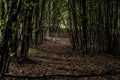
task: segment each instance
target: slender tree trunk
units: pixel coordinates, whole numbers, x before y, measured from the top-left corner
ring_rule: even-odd
[[[11,8],[10,6],[9,15],[8,13],[9,17],[5,28],[4,35],[2,43],[3,43],[2,46],[1,60],[0,63],[0,75],[4,75],[5,71],[6,72],[8,66],[7,63],[8,65],[9,55],[9,45],[10,47],[9,43],[11,39],[12,35],[12,23],[17,20],[18,14],[21,9],[21,0],[17,0],[19,1],[12,1]],[[18,3],[17,8],[15,9],[15,4]],[[14,12],[14,9],[17,11]]]
[[[86,0],[82,0],[82,22],[83,34],[83,43],[82,41],[83,45],[83,57],[84,55],[85,54],[87,53],[87,28],[86,23],[87,25],[87,20],[86,7]]]

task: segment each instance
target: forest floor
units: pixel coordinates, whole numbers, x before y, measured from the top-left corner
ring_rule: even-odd
[[[107,74],[116,72],[120,72],[120,59],[109,55],[97,54],[93,56],[89,55],[85,56],[86,57],[81,57],[81,54],[77,55],[79,54],[75,55],[76,54],[71,55],[72,48],[68,39],[66,38],[62,38],[64,39],[60,39],[56,42],[52,41],[46,41],[42,44],[40,46],[30,49],[28,57],[31,61],[26,61],[22,64],[18,64],[12,60],[9,67],[9,74],[16,75],[27,75],[32,76],[49,75],[81,75],[102,74],[106,73]],[[50,78],[46,80],[120,80],[120,74],[115,74],[117,75],[107,75],[95,76],[89,77],[91,76],[83,77],[65,77],[61,76],[55,77],[48,77]],[[39,80],[45,80],[43,79],[36,79]]]

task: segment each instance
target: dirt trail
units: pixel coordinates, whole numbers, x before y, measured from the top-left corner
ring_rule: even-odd
[[[58,74],[77,75],[81,75],[93,73],[97,74],[106,72],[110,70],[120,70],[120,59],[118,59],[108,55],[96,55],[92,57],[89,55],[86,56],[82,58],[81,55],[76,55],[68,57],[70,55],[71,49],[72,49],[70,45],[66,45],[61,43],[63,41],[55,43],[53,42],[46,42],[38,47],[35,48],[40,51],[37,53],[29,53],[31,54],[27,57],[30,59],[35,62],[32,63],[26,62],[23,64],[19,64],[12,62],[10,63],[9,72],[10,74],[23,75],[34,75],[51,74]],[[82,79],[85,80],[106,80],[108,79],[103,79],[102,77],[98,79],[94,78],[88,79]],[[110,76],[116,78],[115,80],[119,80],[120,79],[120,75],[116,76]],[[60,79],[55,79],[58,80]],[[66,80],[68,79],[63,79]],[[61,80],[63,80],[62,78]],[[71,80],[73,80],[72,78]]]

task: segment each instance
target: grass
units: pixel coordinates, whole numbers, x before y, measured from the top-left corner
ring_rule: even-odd
[[[36,53],[40,53],[40,51],[36,49],[30,48],[28,52],[30,54]]]

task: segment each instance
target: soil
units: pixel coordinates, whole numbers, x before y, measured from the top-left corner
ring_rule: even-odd
[[[32,76],[49,75],[84,75],[97,74],[101,74],[107,72],[116,72],[120,71],[120,58],[117,58],[110,55],[99,54],[93,55],[95,56],[87,55],[84,57],[83,58],[81,53],[77,54],[73,53],[71,55],[72,49],[72,47],[68,38],[59,38],[61,39],[56,39],[56,41],[50,40],[52,41],[46,41],[42,44],[36,47],[31,48],[36,50],[35,52],[34,50],[29,52],[28,59],[31,61],[24,61],[24,63],[23,64],[19,64],[13,61],[11,61],[9,68],[9,74],[16,75],[27,75]],[[89,77],[83,77],[79,78],[73,77],[51,77],[47,80],[120,80],[120,74],[116,75],[97,76]],[[39,80],[43,80],[41,79],[36,79]]]

